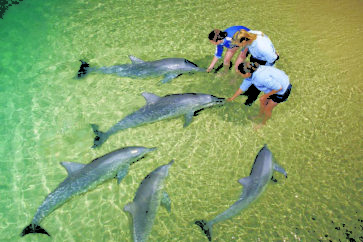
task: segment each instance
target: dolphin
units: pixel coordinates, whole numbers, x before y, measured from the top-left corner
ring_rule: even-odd
[[[226,210],[218,215],[210,221],[200,220],[195,222],[203,231],[210,241],[212,241],[212,226],[217,223],[228,219],[238,214],[243,210],[251,203],[258,198],[265,189],[270,180],[274,180],[272,175],[274,171],[282,173],[287,179],[287,174],[285,170],[275,162],[272,154],[265,143],[263,148],[259,152],[256,158],[249,176],[239,179],[238,181],[243,187],[243,192],[238,200]]]
[[[152,61],[144,61],[134,56],[130,55],[129,57],[133,64],[126,64],[118,65],[107,67],[90,67],[88,63],[81,60],[81,64],[82,63],[78,72],[78,77],[80,78],[84,76],[90,72],[98,72],[106,74],[117,74],[118,76],[136,78],[142,78],[152,76],[164,76],[161,83],[166,83],[184,73],[193,72],[198,72],[205,71],[205,68],[200,68],[195,64],[187,59],[181,58],[168,58]]]
[[[127,147],[116,150],[94,160],[88,164],[84,164],[71,162],[61,162],[61,165],[64,166],[68,173],[68,177],[52,192],[48,195],[38,209],[32,220],[31,224],[24,228],[20,235],[24,236],[30,233],[42,233],[51,236],[48,232],[39,225],[43,219],[71,198],[76,195],[82,194],[94,188],[98,185],[105,181],[115,177],[118,179],[118,184],[126,176],[130,164],[142,158],[146,154],[156,149],[156,148],[135,147]]]
[[[138,126],[148,123],[154,122],[169,118],[177,117],[183,115],[185,116],[185,122],[184,127],[187,127],[191,123],[193,116],[196,112],[208,107],[224,104],[225,100],[208,94],[189,93],[179,94],[174,94],[161,97],[151,93],[143,92],[142,95],[146,101],[146,105],[134,112],[130,114],[111,127],[108,131],[104,132],[99,131],[98,125],[94,124],[91,124],[93,130],[96,136],[92,148],[95,148],[102,145],[108,138],[108,137],[121,130]]]
[[[125,205],[124,210],[130,213],[132,217],[133,227],[132,231],[133,233],[133,237],[135,242],[143,242],[147,241],[148,235],[151,231],[153,224],[158,208],[161,203],[170,213],[171,207],[171,202],[169,197],[167,193],[163,189],[163,183],[168,174],[168,170],[174,161],[173,160],[169,163],[161,166],[157,168],[145,177],[141,183],[132,202]]]

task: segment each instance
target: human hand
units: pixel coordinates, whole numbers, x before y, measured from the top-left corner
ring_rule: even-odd
[[[233,99],[231,97],[226,100],[228,102],[229,102],[233,101]]]
[[[213,68],[209,68],[211,67],[207,68],[208,69],[205,71],[209,73]]]

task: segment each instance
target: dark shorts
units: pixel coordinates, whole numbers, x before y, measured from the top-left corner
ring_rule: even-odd
[[[260,64],[261,65],[266,65],[267,61],[261,60],[260,60],[256,58],[251,55],[250,58],[250,62],[256,62]],[[277,57],[273,63],[270,64],[274,65],[277,60],[279,60],[279,56],[277,56]]]
[[[292,86],[290,83],[287,89],[284,94],[281,95],[275,94],[272,95],[268,98],[275,102],[278,103],[280,103],[285,102],[288,98],[290,94]]]
[[[249,98],[245,101],[245,105],[247,106],[251,106],[253,103],[258,97],[260,93],[260,91],[252,84],[242,95],[246,96]]]

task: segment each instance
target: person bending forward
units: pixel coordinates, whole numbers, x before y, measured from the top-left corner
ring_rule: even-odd
[[[222,31],[218,29],[213,29],[215,30],[211,31],[208,37],[210,41],[213,45],[216,45],[216,49],[215,54],[211,63],[206,72],[210,72],[214,67],[217,62],[222,56],[223,51],[225,46],[227,49],[227,51],[225,55],[224,60],[223,66],[225,71],[228,71],[230,64],[231,59],[236,52],[239,48],[238,46],[234,45],[231,44],[232,37],[236,34],[235,33],[241,30],[245,30],[249,31],[250,30],[246,27],[242,26],[232,26]]]
[[[256,88],[264,93],[260,98],[260,110],[259,114],[253,118],[263,118],[262,123],[256,126],[256,130],[266,124],[267,120],[271,117],[273,109],[280,103],[284,102],[288,99],[292,86],[289,81],[288,77],[283,71],[271,66],[267,66],[261,65],[255,62],[240,63],[236,71],[245,79],[239,88],[232,97],[228,98],[227,101],[232,101],[246,90],[253,84],[254,84]]]

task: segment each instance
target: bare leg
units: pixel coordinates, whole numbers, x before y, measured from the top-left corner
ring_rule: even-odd
[[[238,56],[236,60],[235,67],[235,68],[237,74],[239,64],[241,64],[246,58],[248,50],[248,48],[245,48]]]
[[[239,48],[240,47],[234,47],[236,48],[228,49],[225,55],[224,62],[224,71],[225,73],[228,72],[230,66],[230,62],[232,58],[236,52]]]
[[[265,102],[261,101],[261,98],[260,100],[260,111],[258,115],[252,116],[249,118],[253,120],[261,118],[263,118],[265,113],[266,108],[269,101],[272,101],[270,100],[266,100]]]
[[[264,111],[265,116],[263,121],[262,122],[263,125],[265,125],[267,121],[272,115],[272,110],[279,104],[271,100],[268,100],[267,105],[265,107],[265,113]]]

